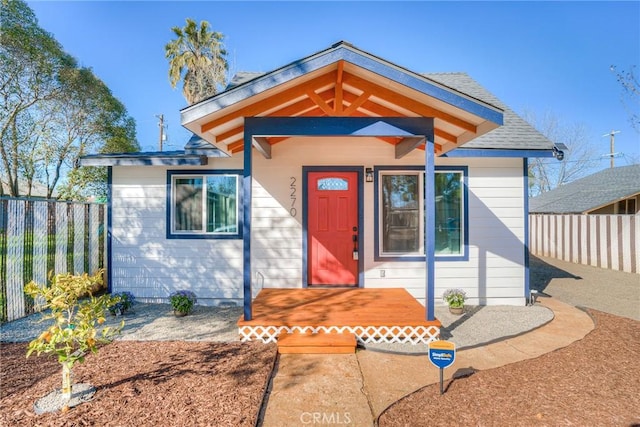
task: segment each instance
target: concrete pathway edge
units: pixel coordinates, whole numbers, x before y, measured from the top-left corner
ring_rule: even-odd
[[[439,382],[439,370],[429,362],[427,355],[410,355],[358,350],[355,354],[341,355],[320,355],[290,354],[280,355],[266,390],[258,425],[269,426],[288,426],[313,424],[376,425],[380,415],[395,402],[427,386]],[[456,373],[486,370],[537,357],[568,345],[585,337],[595,326],[591,317],[584,311],[551,298],[539,298],[538,303],[555,313],[551,321],[529,332],[485,345],[458,351],[454,365],[445,370],[445,379],[450,380]]]
[[[582,339],[594,329],[595,325],[590,315],[583,310],[551,298],[539,298],[539,303],[553,311],[555,315],[551,321],[533,330],[515,337],[510,337],[484,346],[471,348],[457,352],[454,366],[444,372],[445,381],[450,380],[455,375],[462,375],[479,370],[486,370],[534,358],[569,345]],[[382,354],[364,351],[359,351],[357,355],[376,423],[382,413],[399,400],[425,387],[439,382],[439,370],[430,363],[427,356]]]

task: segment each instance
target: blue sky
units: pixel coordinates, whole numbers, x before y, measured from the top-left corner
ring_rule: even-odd
[[[630,127],[628,113],[621,101],[622,89],[609,69],[612,64],[624,70],[640,63],[640,2],[229,2],[129,2],[29,1],[42,27],[52,33],[68,52],[95,72],[124,104],[137,123],[138,140],[144,150],[157,150],[158,130],[156,115],[163,112],[168,128],[165,149],[182,149],[190,134],[180,126],[179,110],[186,105],[179,86],[175,91],[170,87],[164,45],[172,39],[171,26],[183,26],[187,17],[209,21],[214,29],[223,33],[232,71],[269,71],[326,48],[338,41],[345,40],[366,51],[417,72],[444,72],[465,71],[517,112],[531,111],[539,115],[550,111],[568,124],[583,123],[588,127],[591,141],[601,147],[600,154],[609,153],[609,139],[601,136],[613,129],[622,131],[616,137],[616,151],[632,157],[640,158],[640,135]],[[602,159],[600,168],[608,167],[609,159]],[[616,165],[626,164],[625,158],[618,158]]]

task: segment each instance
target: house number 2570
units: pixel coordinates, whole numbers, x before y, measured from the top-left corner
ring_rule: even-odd
[[[291,204],[289,212],[292,217],[296,217],[297,213],[297,211],[296,206],[295,208],[297,198],[296,193],[296,181],[297,181],[295,177],[290,177],[290,196]]]

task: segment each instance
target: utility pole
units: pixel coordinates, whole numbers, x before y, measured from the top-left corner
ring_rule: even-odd
[[[163,150],[164,130],[164,115],[160,114],[155,116],[159,119],[158,127],[159,125],[159,151],[162,152]]]
[[[609,136],[610,138],[610,168],[614,168],[614,150],[615,134],[622,132],[620,131],[616,131],[612,130],[610,133],[606,134],[603,135],[603,137]]]

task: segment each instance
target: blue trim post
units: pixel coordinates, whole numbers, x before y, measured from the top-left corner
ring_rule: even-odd
[[[302,170],[302,288],[308,288],[308,275],[308,223],[308,177],[309,167],[303,165]]]
[[[530,297],[530,269],[529,264],[530,260],[529,243],[529,215],[528,192],[529,183],[528,162],[528,158],[523,158],[523,182],[524,190],[523,188],[524,206],[524,285],[525,301]]]
[[[107,169],[107,239],[106,243],[107,283],[107,291],[112,294],[112,206],[113,194],[112,190],[113,174],[112,168],[110,165]]]
[[[250,118],[245,118],[244,147],[244,164],[243,187],[243,286],[243,301],[244,321],[252,320],[252,297],[251,274],[251,219],[252,197],[252,146],[253,132]]]
[[[431,321],[435,320],[434,306],[435,278],[435,237],[434,233],[435,229],[435,184],[434,149],[433,134],[426,135],[425,146],[425,195],[424,199],[425,225],[425,247],[426,269],[426,299],[425,303],[426,309],[426,320]]]

